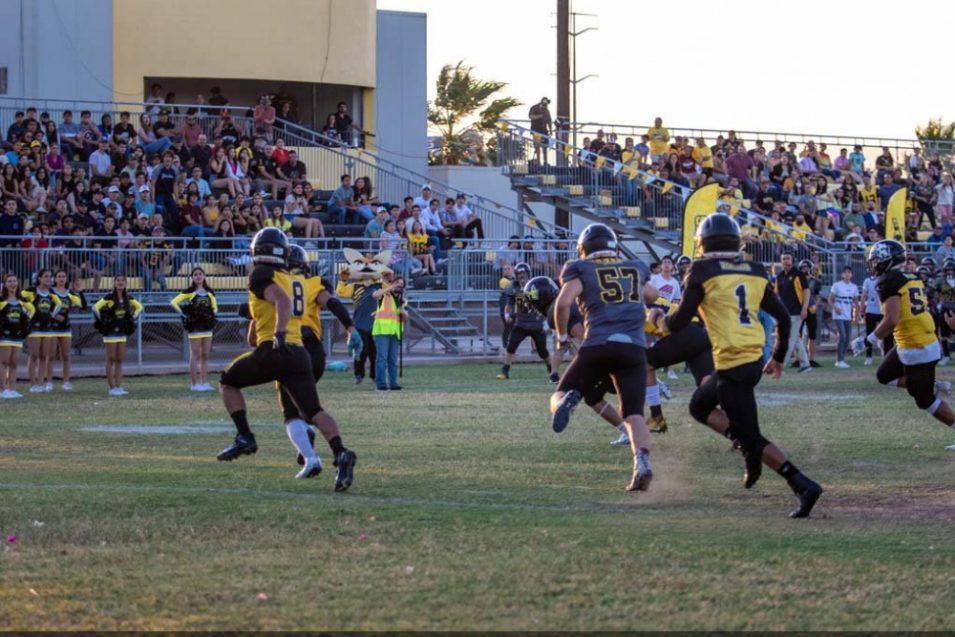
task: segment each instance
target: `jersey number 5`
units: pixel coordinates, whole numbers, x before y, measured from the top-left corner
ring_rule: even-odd
[[[304,288],[301,282],[297,281],[292,281],[292,295],[293,315],[297,317],[303,316],[305,312],[305,301]]]
[[[609,267],[607,268],[600,268],[595,271],[601,290],[601,300],[608,304],[617,304],[626,302],[637,303],[641,302],[640,291],[640,279],[639,272],[633,268],[625,268]],[[622,283],[623,278],[630,281],[630,294],[627,294]]]
[[[913,316],[921,314],[925,311],[925,306],[924,289],[916,287],[911,287],[909,290],[909,300],[911,309],[911,313]]]
[[[738,302],[739,316],[739,321],[741,325],[751,325],[751,319],[750,312],[747,306],[746,289],[745,285],[741,284],[735,288],[735,293]]]

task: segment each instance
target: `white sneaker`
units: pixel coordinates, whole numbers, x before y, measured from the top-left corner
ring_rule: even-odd
[[[9,390],[3,390],[0,394],[0,398],[5,399],[11,399],[15,397],[11,391]]]
[[[938,365],[940,366],[944,366],[948,365],[950,361],[950,357],[946,356],[944,356],[939,360]]]
[[[935,395],[937,396],[941,395],[948,396],[952,393],[952,383],[948,381],[940,380],[935,380]]]
[[[314,458],[305,460],[305,464],[301,470],[296,475],[296,479],[306,479],[318,476],[322,469],[322,464],[317,454]]]
[[[209,384],[205,382],[205,384],[200,385],[200,391],[207,392],[214,392],[217,390]]]
[[[64,391],[68,392],[73,390],[74,388],[72,383],[68,382],[64,382],[61,387],[62,391]]]
[[[845,369],[849,369],[850,365],[844,361],[838,361],[834,364],[836,368]]]
[[[10,395],[9,397],[14,399],[21,398],[24,396],[17,391],[15,390],[10,390]]]
[[[44,392],[44,387],[41,385],[34,385],[29,388],[29,393],[40,393]]]
[[[873,364],[873,360],[870,356],[865,359],[864,366],[870,366]]]
[[[201,391],[200,386],[201,385],[196,384],[192,384],[190,388],[190,391],[194,392],[198,392]]]
[[[663,399],[668,400],[672,399],[672,391],[669,386],[658,378],[657,380],[657,384],[660,394]]]
[[[668,379],[673,380],[678,380],[679,378],[675,371],[671,370],[669,370],[667,375]]]
[[[44,391],[47,392],[52,392],[54,388],[53,382],[49,382],[45,384]]]
[[[119,393],[118,388],[113,388],[109,389],[108,394],[110,396],[123,396],[121,395],[123,394]]]
[[[619,437],[615,440],[610,443],[613,446],[629,446],[629,439],[626,433],[621,433]]]
[[[117,387],[116,389],[118,393],[118,395],[122,396],[124,395],[128,395],[129,393],[128,391],[121,387]]]

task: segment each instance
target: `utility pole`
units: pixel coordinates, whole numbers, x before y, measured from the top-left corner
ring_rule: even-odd
[[[570,98],[570,0],[557,0],[557,68],[556,117],[565,122],[569,122],[571,117]]]

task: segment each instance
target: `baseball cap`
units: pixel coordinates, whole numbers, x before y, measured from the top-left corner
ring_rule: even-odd
[[[111,193],[115,193],[113,192],[119,193],[120,191],[118,187],[116,186],[111,186],[108,188],[108,192]]]
[[[386,207],[380,206],[379,205],[376,212],[388,212],[388,210]]]
[[[145,185],[139,187],[139,192],[141,193],[146,192],[150,192],[150,190],[149,186]]]
[[[423,191],[428,190],[430,191],[431,189],[430,185],[426,184],[421,187],[422,192]]]

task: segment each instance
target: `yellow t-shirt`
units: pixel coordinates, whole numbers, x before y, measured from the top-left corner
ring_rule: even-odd
[[[650,127],[646,133],[649,138],[649,146],[651,155],[659,155],[667,151],[670,134],[666,128],[662,127]]]
[[[709,147],[704,145],[702,148],[698,146],[693,148],[692,155],[693,159],[703,168],[713,168],[713,155],[712,151]]]

